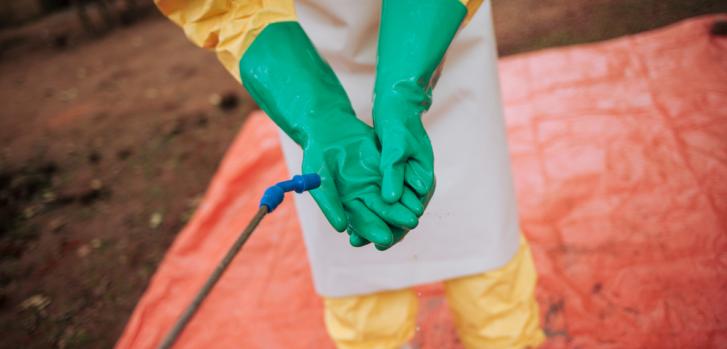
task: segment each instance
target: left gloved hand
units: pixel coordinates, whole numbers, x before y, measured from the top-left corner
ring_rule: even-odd
[[[420,116],[428,109],[431,103],[431,91],[434,83],[432,78],[456,32],[466,15],[466,7],[456,0],[383,0],[378,47],[378,59],[373,108],[374,129],[381,143],[382,151],[380,166],[383,178],[381,187],[383,199],[389,202],[399,201],[406,184],[416,191],[420,197],[431,197],[434,188],[433,149]]]

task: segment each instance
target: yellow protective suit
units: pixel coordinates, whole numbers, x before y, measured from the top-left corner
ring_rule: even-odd
[[[293,0],[153,0],[162,13],[182,28],[189,39],[198,46],[215,51],[219,60],[235,79],[240,81],[240,77],[238,64],[245,51],[266,25],[277,22],[297,20]],[[483,0],[458,0],[468,8],[467,20],[477,11]]]
[[[444,280],[447,300],[454,314],[456,326],[463,344],[468,348],[518,348],[535,347],[545,339],[539,326],[539,311],[534,296],[536,276],[527,242],[522,238],[519,249],[513,258],[503,267],[487,272],[448,280]],[[245,51],[268,23],[297,20],[293,0],[154,0],[163,13],[182,28],[189,39],[197,45],[214,51],[227,70],[239,81],[238,63]],[[415,331],[418,303],[415,293],[409,289],[362,295],[325,299],[325,319],[327,330],[339,348],[399,348],[412,338]],[[474,14],[483,0],[460,0],[468,9],[467,21]]]
[[[455,324],[461,341],[466,348],[535,348],[545,340],[539,324],[539,308],[534,296],[536,275],[530,250],[526,240],[521,238],[519,250],[510,262],[501,268],[484,273],[444,281],[446,297],[455,319]],[[367,295],[325,299],[325,322],[328,331],[339,349],[390,349],[400,348],[412,338],[415,332],[418,306],[417,297],[413,290],[405,289]]]

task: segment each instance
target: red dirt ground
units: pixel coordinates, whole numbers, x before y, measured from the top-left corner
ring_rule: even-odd
[[[0,119],[0,338],[0,348],[111,348],[167,247],[193,211],[225,150],[254,104],[211,55],[190,45],[179,30],[154,12],[132,25],[98,36],[85,35],[72,12],[59,13],[30,24],[0,31],[0,96],[4,107]],[[630,1],[502,0],[494,3],[500,53],[509,54],[550,46],[598,40],[653,28],[702,13],[727,11],[727,6],[715,1]],[[237,96],[238,104],[225,109],[210,101],[222,95]]]

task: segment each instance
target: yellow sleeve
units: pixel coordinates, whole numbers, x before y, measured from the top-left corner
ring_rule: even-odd
[[[293,0],[154,0],[156,5],[164,15],[182,28],[189,39],[198,46],[215,51],[218,58],[224,66],[239,82],[240,80],[238,63],[245,51],[261,31],[270,23],[285,21],[296,21],[296,17]]]
[[[465,26],[476,12],[483,2],[483,0],[459,0],[462,4],[466,6],[467,10],[467,14],[465,19],[463,22]]]

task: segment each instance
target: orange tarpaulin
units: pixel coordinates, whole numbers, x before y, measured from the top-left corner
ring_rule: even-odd
[[[499,62],[522,227],[531,244],[540,279],[537,294],[549,348],[727,348],[727,37],[709,36],[713,16],[694,19],[661,30],[592,45],[549,50],[505,59]],[[323,326],[322,302],[314,292],[293,201],[289,197],[258,229],[182,335],[176,348],[333,348]],[[258,199],[266,186],[287,177],[275,125],[259,112],[253,114],[227,153],[193,219],[178,236],[131,317],[116,348],[152,348],[158,344],[256,210]],[[415,346],[423,348],[460,348],[439,285],[421,287],[422,306]],[[341,248],[350,248],[345,237],[341,235]]]

